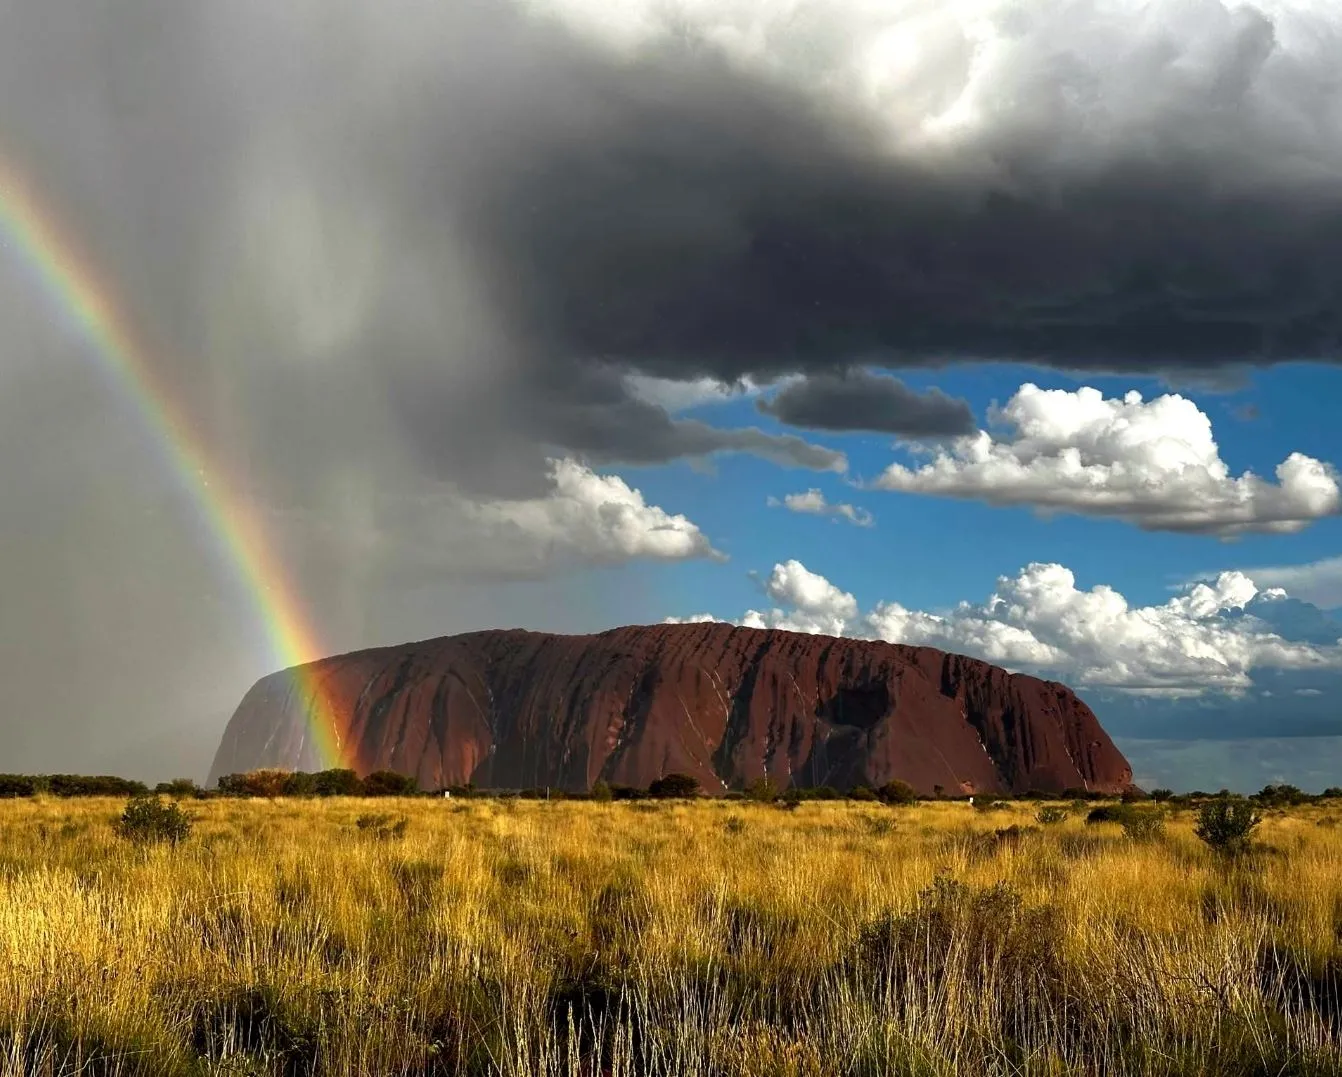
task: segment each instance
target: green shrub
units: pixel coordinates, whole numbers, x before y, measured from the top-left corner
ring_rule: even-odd
[[[202,791],[192,779],[186,778],[179,778],[170,781],[158,783],[154,789],[154,793],[179,798],[199,798]]]
[[[283,786],[282,795],[296,797],[312,796],[316,795],[316,775],[307,772],[295,771],[288,775]]]
[[[597,780],[590,789],[590,796],[593,801],[604,802],[610,802],[613,798],[613,793],[609,784],[602,780]]]
[[[1150,796],[1153,801],[1162,802],[1169,801],[1174,795],[1172,790],[1163,788],[1158,788],[1151,791]]]
[[[1287,784],[1270,784],[1249,798],[1269,807],[1283,807],[1298,806],[1309,802],[1313,799],[1297,787]]]
[[[0,798],[9,798],[32,797],[45,790],[45,785],[42,779],[36,776],[12,774],[2,774],[0,778]]]
[[[886,783],[876,790],[877,797],[884,803],[892,805],[909,805],[917,802],[918,797],[916,791],[909,783],[896,779]]]
[[[1086,824],[1096,824],[1109,822],[1122,823],[1127,811],[1123,805],[1105,804],[1091,809],[1086,818]]]
[[[58,797],[114,796],[139,797],[148,793],[148,787],[142,782],[107,775],[97,776],[54,774],[41,779],[47,791]]]
[[[191,818],[175,803],[165,803],[156,795],[144,795],[131,798],[116,825],[118,834],[129,840],[144,844],[166,842],[175,845],[187,838],[191,828]]]
[[[1040,809],[1036,814],[1036,821],[1044,825],[1053,825],[1060,824],[1066,821],[1070,814],[1067,809],[1054,805],[1049,805]]]
[[[854,801],[869,802],[877,800],[877,795],[868,787],[864,785],[858,785],[851,790],[849,794],[849,798]]]
[[[361,796],[363,791],[363,784],[354,770],[345,768],[335,768],[316,772],[313,776],[313,792],[319,797],[344,796]]]
[[[368,797],[391,796],[399,797],[412,796],[418,794],[418,785],[415,778],[389,770],[379,770],[368,774],[363,780],[363,794]]]
[[[697,796],[700,788],[700,783],[696,778],[682,773],[674,772],[652,782],[648,790],[649,795],[658,798],[687,798]]]
[[[989,795],[977,795],[972,798],[972,806],[976,811],[983,812],[989,812],[1006,808],[1006,802],[997,797]]]
[[[779,797],[779,790],[773,781],[766,776],[752,781],[745,786],[744,793],[747,799],[759,802],[773,802]]]
[[[1251,843],[1251,833],[1260,824],[1261,819],[1250,802],[1239,798],[1220,797],[1201,806],[1195,832],[1200,839],[1219,855],[1234,857],[1248,851]]]
[[[1136,809],[1127,809],[1119,820],[1127,837],[1136,841],[1153,841],[1163,836],[1165,825],[1164,814],[1158,810]]]
[[[221,776],[218,781],[218,788],[221,793],[234,796],[275,798],[284,795],[287,781],[291,775],[289,771],[276,768],[269,768]]]

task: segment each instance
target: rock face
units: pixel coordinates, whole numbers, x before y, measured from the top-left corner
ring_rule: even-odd
[[[385,768],[416,776],[423,789],[474,781],[479,787],[588,789],[597,780],[641,786],[676,770],[694,775],[708,792],[737,788],[766,774],[781,786],[874,786],[900,778],[922,792],[1004,792],[1125,789],[1133,773],[1090,709],[1066,687],[933,649],[718,624],[627,627],[585,637],[513,631],[487,631],[347,654],[264,678],[249,691],[228,725],[209,777],[261,767],[321,769],[309,723],[314,683],[342,728],[342,744],[361,772]]]

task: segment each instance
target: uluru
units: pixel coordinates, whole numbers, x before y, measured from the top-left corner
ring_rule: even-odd
[[[323,765],[308,721],[315,688],[341,728],[344,750],[362,772],[385,768],[411,775],[427,790],[471,782],[480,787],[586,790],[598,781],[643,786],[672,771],[692,774],[707,792],[723,792],[767,775],[781,787],[878,785],[899,778],[921,791],[1018,793],[1082,788],[1113,793],[1129,786],[1133,773],[1088,706],[1065,686],[930,648],[711,623],[624,627],[592,635],[558,635],[515,630],[483,631],[349,653],[264,677],[247,693],[226,728],[209,777],[263,767],[315,770]]]

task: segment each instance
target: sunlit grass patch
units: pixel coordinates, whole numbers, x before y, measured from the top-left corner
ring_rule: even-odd
[[[1250,852],[1233,860],[1213,854],[1193,835],[1194,815],[1169,813],[1162,833],[1132,835],[1118,821],[1086,825],[1084,812],[1041,823],[1041,804],[1008,803],[985,813],[954,802],[892,807],[874,802],[642,802],[377,800],[187,801],[191,833],[176,843],[127,843],[116,832],[125,801],[33,799],[0,803],[0,1072],[16,1074],[320,1074],[681,1075],[1318,1074],[1342,1072],[1342,833],[1317,806],[1268,814]]]

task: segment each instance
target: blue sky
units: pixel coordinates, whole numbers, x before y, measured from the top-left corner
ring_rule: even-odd
[[[1074,571],[1079,590],[1108,584],[1135,606],[1163,605],[1195,579],[1263,567],[1308,566],[1336,557],[1342,546],[1342,519],[1330,514],[1290,534],[1205,535],[1143,530],[1126,521],[898,492],[870,488],[871,481],[894,459],[909,457],[909,448],[886,436],[827,434],[814,439],[846,453],[851,467],[845,475],[788,470],[750,456],[721,456],[710,467],[681,465],[623,471],[653,503],[690,516],[728,561],[691,560],[658,568],[658,599],[667,615],[683,617],[707,612],[726,620],[772,606],[765,584],[774,565],[794,559],[851,594],[863,610],[889,599],[916,611],[947,612],[964,600],[979,605],[995,590],[999,577],[1013,577],[1030,562],[1057,562]],[[1088,687],[1079,689],[1132,757],[1140,779],[1151,785],[1254,788],[1268,781],[1292,780],[1318,789],[1342,780],[1342,740],[1317,734],[1342,733],[1342,717],[1333,711],[1342,678],[1333,667],[1302,674],[1257,669],[1248,691],[1202,693],[1197,699],[1153,697]],[[1024,383],[1071,391],[1088,384],[1111,398],[1136,388],[1148,400],[1174,392],[1192,401],[1209,417],[1217,445],[1233,476],[1249,470],[1266,477],[1293,451],[1328,462],[1342,458],[1342,430],[1332,418],[1342,393],[1342,371],[1324,365],[1298,364],[1248,371],[1235,385],[1171,385],[1157,378],[1075,376],[1023,366],[987,365],[900,374],[919,391],[934,387],[969,401],[980,424]],[[844,518],[796,513],[768,501],[817,487],[829,503],[849,503],[871,514],[871,526],[856,526]],[[686,411],[716,424],[777,426],[745,394]],[[1324,573],[1317,586],[1304,581],[1290,591],[1328,603],[1337,592],[1336,576]],[[1288,626],[1279,630],[1285,640],[1301,637]]]
[[[694,562],[674,568],[666,593],[669,614],[690,614],[702,609],[721,612],[760,603],[760,589],[747,573],[766,572],[777,561],[796,558],[865,600],[895,599],[911,607],[933,610],[987,597],[999,576],[1013,574],[1031,561],[1058,561],[1073,569],[1084,586],[1108,582],[1136,604],[1165,602],[1171,588],[1197,576],[1252,566],[1303,564],[1342,554],[1342,518],[1326,518],[1290,535],[1242,535],[1226,541],[1207,536],[1142,531],[1121,521],[1061,513],[1047,518],[1027,508],[992,508],[980,503],[860,488],[905,451],[887,436],[829,434],[812,437],[848,454],[851,474],[844,476],[785,470],[748,456],[719,457],[709,472],[683,463],[668,468],[621,469],[655,504],[689,515],[732,560],[724,565]],[[1327,366],[1300,364],[1246,373],[1244,386],[1233,391],[1172,387],[1157,378],[1065,376],[1052,371],[1006,364],[901,374],[904,381],[921,389],[933,386],[969,400],[980,423],[992,402],[1003,403],[1025,382],[1066,390],[1089,384],[1111,397],[1135,388],[1148,399],[1173,391],[1190,398],[1210,417],[1221,455],[1235,475],[1249,469],[1266,476],[1293,450],[1330,462],[1342,458],[1342,426],[1336,422],[1336,401],[1342,400],[1342,371]],[[830,502],[849,502],[872,512],[874,526],[862,529],[831,517],[805,516],[766,506],[766,500],[818,486]],[[750,397],[697,408],[694,413],[716,424],[780,426],[758,411]],[[1249,404],[1257,410],[1254,417],[1243,417]]]

